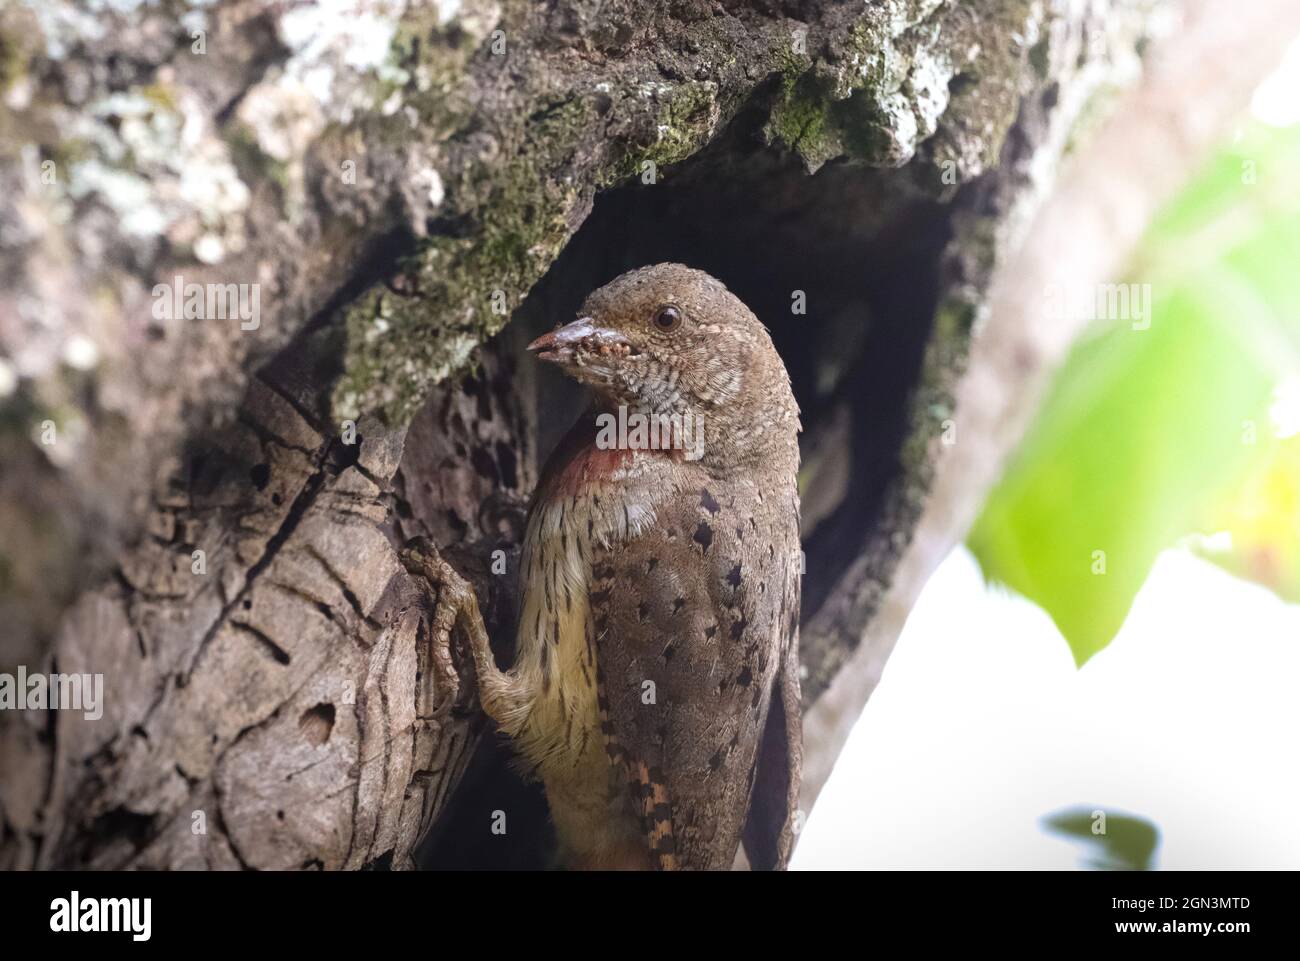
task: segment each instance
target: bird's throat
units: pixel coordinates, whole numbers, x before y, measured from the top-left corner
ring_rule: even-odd
[[[544,469],[538,492],[542,499],[574,497],[591,493],[599,494],[611,487],[620,485],[636,472],[635,463],[642,458],[679,460],[690,459],[690,449],[683,444],[681,432],[637,433],[636,421],[629,432],[629,417],[603,408],[592,408],[581,416],[555,450]]]

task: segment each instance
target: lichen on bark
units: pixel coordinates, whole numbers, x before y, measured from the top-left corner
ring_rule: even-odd
[[[754,294],[805,394],[811,479],[819,487],[847,416],[847,484],[828,499],[810,540],[805,635],[811,699],[861,636],[926,497],[929,467],[992,264],[1010,236],[1014,211],[1036,193],[1030,161],[1051,166],[1079,97],[1104,79],[1144,19],[1140,0],[1082,13],[1019,0],[840,2],[825,0],[389,3],[323,11],[271,3],[113,4],[96,26],[69,1],[33,2],[1,13],[0,197],[7,286],[0,294],[0,361],[19,370],[1,401],[6,462],[0,601],[27,612],[18,656],[89,667],[107,658],[121,682],[112,722],[94,731],[0,718],[2,863],[237,867],[408,866],[419,831],[442,813],[481,728],[455,679],[430,675],[429,597],[396,564],[398,544],[413,532],[431,536],[478,585],[495,635],[509,635],[510,585],[484,573],[490,550],[513,551],[539,445],[530,384],[501,329],[556,321],[546,310],[641,258],[713,257]],[[253,335],[231,324],[153,324],[149,291],[183,271],[188,280],[261,284],[263,323]],[[54,459],[30,440],[33,421],[51,417],[68,443]],[[195,808],[222,813],[207,847],[197,850],[186,819]],[[797,320],[775,278],[810,289],[819,308]],[[222,189],[190,197],[180,188],[192,163]],[[34,544],[41,547],[40,577],[4,576]],[[31,177],[33,159],[73,174],[47,190]],[[321,782],[298,776],[316,762],[338,790],[313,808]],[[135,195],[158,231],[140,233],[124,208]],[[186,573],[197,548],[208,552],[209,580]],[[339,439],[345,420],[359,424],[359,446]],[[207,53],[193,53],[193,31],[206,31]]]
[[[473,345],[496,332],[557,255],[589,210],[594,192],[638,179],[670,177],[672,166],[699,151],[746,105],[766,111],[769,142],[798,153],[811,173],[828,161],[844,158],[872,166],[903,166],[944,122],[960,131],[930,163],[953,160],[954,186],[980,174],[992,162],[1011,123],[1028,45],[1047,14],[1025,0],[990,0],[975,12],[931,0],[909,0],[859,8],[828,7],[823,21],[759,17],[738,5],[725,16],[667,19],[652,25],[622,4],[609,4],[601,19],[557,41],[544,32],[553,20],[508,7],[499,23],[500,53],[484,47],[469,63],[465,85],[481,95],[476,112],[458,114],[428,97],[416,108],[440,116],[492,116],[492,134],[483,134],[475,124],[449,131],[434,169],[446,190],[438,217],[400,268],[400,294],[375,284],[347,313],[348,339],[344,373],[333,395],[339,418],[375,409],[397,423],[410,418],[427,389],[462,364]],[[598,43],[621,17],[651,45],[643,57],[618,60]],[[960,95],[949,119],[949,81],[961,74],[963,92],[980,86],[982,96]],[[507,69],[530,78],[522,89],[503,90],[495,77]],[[592,56],[575,60],[574,49]]]

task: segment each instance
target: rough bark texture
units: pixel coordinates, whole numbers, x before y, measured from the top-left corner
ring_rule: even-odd
[[[1037,408],[1037,398],[1083,325],[1083,319],[1044,324],[1040,308],[1044,292],[1112,282],[1123,275],[1130,253],[1154,215],[1230,135],[1254,93],[1300,30],[1300,8],[1288,0],[1265,0],[1245,10],[1217,0],[1191,0],[1181,8],[1177,29],[1164,33],[1144,56],[1144,75],[1068,159],[1051,193],[1024,226],[1024,236],[998,264],[987,297],[989,322],[975,343],[956,400],[956,443],[942,448],[934,463],[934,479],[907,548],[858,646],[805,719],[806,763],[801,804],[810,809],[881,674],[910,611],[930,575],[966,533]]]
[[[571,316],[582,294],[627,267],[672,258],[721,276],[771,327],[804,409],[805,695],[814,701],[861,642],[921,514],[972,331],[985,311],[992,268],[1039,196],[1080,115],[1104,109],[1107,86],[1132,79],[1152,16],[1150,2],[906,1],[355,3],[315,6],[242,2],[200,7],[168,1],[85,14],[73,3],[8,4],[0,14],[0,248],[0,451],[0,615],[7,624],[0,664],[105,674],[105,717],[93,723],[69,711],[0,714],[0,866],[409,867],[427,827],[426,864],[542,864],[546,840],[536,796],[511,779],[472,706],[470,676],[434,659],[436,602],[401,568],[396,549],[411,534],[427,534],[478,588],[494,639],[509,642],[520,518],[542,454],[570,423],[574,392],[521,366],[520,337]],[[152,291],[181,273],[185,282],[260,284],[260,322],[157,319]],[[509,841],[489,833],[494,810],[507,811]]]

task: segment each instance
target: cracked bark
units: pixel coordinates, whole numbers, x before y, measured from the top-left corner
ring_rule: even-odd
[[[190,55],[177,2],[109,14],[106,37],[64,37],[61,56],[25,38],[53,29],[24,6],[0,13],[7,62],[0,177],[4,280],[0,298],[0,349],[19,379],[2,412],[0,615],[11,625],[0,662],[105,674],[105,717],[90,723],[67,711],[0,715],[0,867],[357,868],[546,863],[546,826],[537,793],[514,778],[474,706],[468,668],[455,645],[450,676],[431,659],[436,602],[402,568],[396,551],[412,536],[427,536],[476,588],[493,639],[508,662],[522,513],[544,455],[575,413],[575,390],[521,363],[523,340],[571,314],[584,292],[635,263],[684,259],[723,277],[772,328],[805,412],[805,692],[811,704],[862,645],[929,498],[938,440],[997,261],[1006,254],[1085,104],[1136,64],[1151,4],[1045,5],[1012,1],[674,3],[464,3],[452,18],[426,3],[369,6],[356,29],[392,26],[387,62],[357,67],[349,27],[322,46],[297,46],[280,4],[219,4],[207,13],[208,59]],[[148,292],[183,270],[187,282],[260,282],[262,323],[251,335],[234,324],[154,322]],[[247,200],[206,208],[174,188],[192,166],[243,183]],[[133,233],[100,168],[128,177],[163,225],[156,234]],[[99,360],[88,372],[61,361],[76,337],[95,343]],[[42,451],[30,431],[45,418],[58,422],[63,446]],[[304,94],[301,77],[324,66],[334,71],[329,95]],[[511,845],[492,845],[490,812],[508,810]],[[65,176],[51,191],[32,177],[45,157]],[[189,140],[165,139],[177,116],[194,124]],[[796,288],[812,302],[807,316],[790,312]]]
[[[145,534],[109,584],[83,597],[69,612],[54,646],[58,671],[100,673],[121,680],[99,723],[52,711],[48,741],[24,721],[7,727],[6,760],[18,780],[47,786],[31,799],[42,814],[39,849],[15,830],[13,847],[36,867],[360,868],[376,863],[406,867],[419,834],[437,816],[484,725],[469,709],[467,692],[431,670],[430,605],[396,561],[395,545],[415,531],[456,532],[462,549],[512,547],[511,526],[483,508],[520,500],[534,479],[530,467],[513,466],[513,485],[453,466],[397,475],[403,449],[414,466],[463,456],[466,444],[500,443],[503,450],[524,451],[514,396],[493,390],[512,383],[506,364],[485,351],[478,376],[439,390],[408,432],[363,419],[354,445],[326,432],[318,416],[293,399],[309,357],[289,355],[256,377],[233,425],[194,441],[155,495]],[[205,573],[193,574],[195,550],[204,551]],[[435,480],[455,490],[431,491]]]
[[[1122,277],[1126,259],[1152,218],[1227,137],[1249,104],[1251,94],[1279,61],[1300,27],[1300,8],[1284,2],[1257,4],[1247,12],[1210,0],[1187,3],[1179,31],[1161,39],[1147,55],[1145,75],[1071,159],[1049,196],[1035,209],[1025,235],[996,270],[989,295],[989,323],[972,348],[969,369],[956,398],[962,441],[940,453],[924,510],[913,528],[912,539],[857,646],[805,720],[806,762],[801,804],[810,810],[877,682],[914,603],[929,577],[966,532],[1036,410],[1036,402],[1079,331],[1078,324],[1041,324],[1037,310],[1044,290],[1081,289]]]

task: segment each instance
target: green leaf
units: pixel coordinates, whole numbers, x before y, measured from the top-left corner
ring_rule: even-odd
[[[1085,851],[1084,866],[1096,870],[1152,870],[1155,866],[1155,856],[1160,840],[1160,832],[1154,823],[1142,817],[1120,813],[1107,813],[1089,806],[1079,806],[1058,811],[1044,818],[1042,824],[1048,832],[1079,843]]]
[[[1207,511],[1204,527],[1212,531],[1225,531],[1231,536],[1226,547],[1220,548],[1212,541],[1199,546],[1199,552],[1237,576],[1254,581],[1272,590],[1284,600],[1300,604],[1300,434],[1283,440],[1261,439],[1262,451],[1241,480]]]
[[[1044,607],[1063,632],[1079,665],[1108,644],[1118,630],[1158,553],[1211,520],[1209,508],[1258,468],[1264,446],[1248,442],[1249,424],[1265,430],[1269,395],[1280,378],[1300,367],[1300,197],[1293,172],[1300,168],[1300,127],[1277,132],[1259,128],[1223,154],[1153,226],[1128,279],[1133,284],[1151,283],[1153,298],[1150,328],[1136,331],[1128,321],[1099,324],[1074,347],[1030,429],[967,539],[988,580],[1004,583]],[[1245,158],[1253,158],[1255,183],[1242,183]]]

